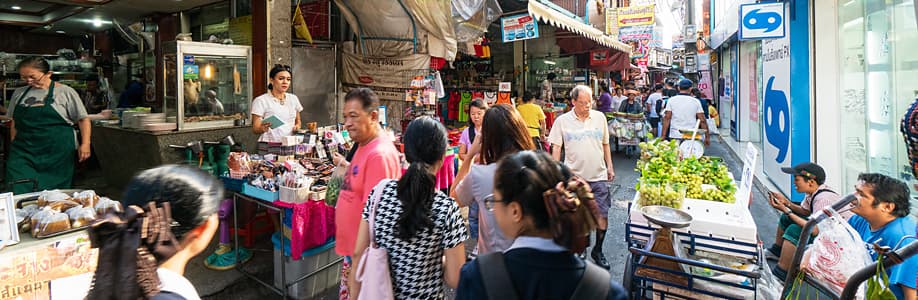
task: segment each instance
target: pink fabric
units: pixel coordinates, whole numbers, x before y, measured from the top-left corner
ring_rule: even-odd
[[[291,258],[298,261],[304,251],[324,244],[335,232],[335,208],[328,206],[324,201],[308,201],[298,204],[275,201],[274,204],[280,207],[284,207],[288,209],[292,209],[292,218],[289,233],[285,228],[284,233],[284,237],[290,240]]]
[[[380,136],[365,145],[360,145],[349,166],[342,185],[335,211],[336,229],[336,253],[343,256],[351,256],[354,250],[362,212],[370,192],[382,179],[396,179],[400,177],[400,171],[399,154],[394,145],[390,136],[386,134],[380,134]]]

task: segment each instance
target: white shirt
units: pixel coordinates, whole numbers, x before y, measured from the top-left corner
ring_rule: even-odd
[[[188,300],[200,300],[199,294],[189,280],[182,276],[170,270],[159,268],[157,272],[161,285],[160,290],[171,292],[181,296]]]
[[[513,241],[506,238],[499,227],[493,212],[485,208],[484,199],[493,193],[494,177],[497,167],[497,163],[483,165],[473,163],[468,174],[456,187],[457,199],[462,205],[467,206],[476,201],[479,207],[479,226],[478,251],[479,255],[498,251],[502,251],[510,246]]]
[[[609,143],[608,125],[604,114],[595,110],[589,110],[589,117],[585,120],[579,120],[573,110],[558,117],[552,127],[547,140],[553,145],[563,146],[565,151],[564,164],[571,168],[573,173],[584,178],[588,182],[604,181],[609,180],[604,155],[603,146]]]
[[[553,91],[552,82],[547,79],[542,82],[541,96],[541,100],[548,102],[552,101]]]
[[[658,100],[662,100],[663,96],[660,92],[655,92],[657,93],[652,93],[649,97],[648,95],[647,104],[648,104],[650,108],[650,112],[649,116],[652,118],[659,118],[659,116],[656,111],[656,101]]]
[[[289,93],[285,93],[285,101],[284,105],[270,93],[266,93],[255,98],[252,105],[251,114],[261,116],[263,121],[275,115],[285,124],[277,128],[271,129],[261,135],[258,142],[281,142],[283,137],[291,135],[295,124],[296,116],[303,108],[297,96]]]
[[[618,111],[619,108],[622,102],[628,98],[624,96],[612,96],[612,101],[611,103],[613,111]]]
[[[682,137],[680,130],[692,130],[695,128],[697,119],[696,114],[703,113],[702,107],[700,101],[693,97],[685,95],[672,96],[667,102],[664,111],[672,111],[672,116],[670,122],[669,137],[681,139]]]

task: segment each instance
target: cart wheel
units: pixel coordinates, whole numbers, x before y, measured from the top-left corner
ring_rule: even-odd
[[[633,273],[633,258],[631,253],[629,253],[626,258],[625,262],[625,266],[623,275],[622,284],[628,293],[630,299],[635,299],[634,295],[638,292],[635,289],[632,277]]]

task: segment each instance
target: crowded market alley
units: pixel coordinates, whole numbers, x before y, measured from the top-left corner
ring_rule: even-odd
[[[918,299],[918,93],[918,0],[428,0],[0,0],[0,300],[240,299]]]

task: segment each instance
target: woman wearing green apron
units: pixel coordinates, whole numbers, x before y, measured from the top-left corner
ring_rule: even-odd
[[[9,109],[9,113],[13,120],[11,134],[12,142],[6,172],[6,182],[10,183],[25,179],[37,179],[39,190],[70,188],[74,171],[75,160],[84,161],[90,156],[90,138],[91,126],[85,109],[77,92],[68,86],[54,82],[48,62],[40,57],[33,57],[22,60],[18,66],[20,78],[29,85],[15,90]],[[31,192],[32,185],[18,185],[13,187],[13,193],[18,194]],[[81,141],[78,148],[74,128],[75,124],[80,127]]]

